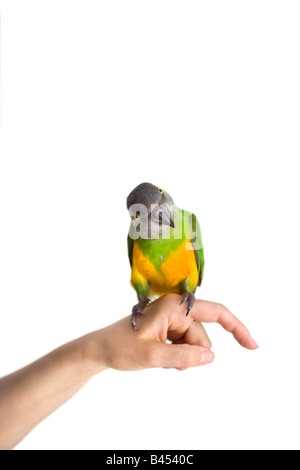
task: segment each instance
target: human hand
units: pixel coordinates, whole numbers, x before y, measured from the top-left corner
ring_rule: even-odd
[[[244,325],[222,305],[202,300],[196,300],[188,317],[184,316],[186,309],[184,305],[180,306],[181,297],[175,294],[169,294],[155,301],[145,308],[143,317],[138,318],[138,331],[134,331],[130,324],[130,317],[125,318],[107,327],[84,337],[84,350],[88,365],[95,374],[107,368],[113,368],[119,370],[138,370],[155,367],[172,368],[183,370],[190,367],[204,365],[212,362],[214,358],[210,341],[203,327],[201,322],[217,322],[222,325],[224,329],[232,333],[235,339],[244,347],[252,350],[257,349],[257,345]],[[165,343],[169,339],[173,344]]]

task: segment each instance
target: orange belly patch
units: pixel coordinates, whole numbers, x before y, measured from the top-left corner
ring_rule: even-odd
[[[149,259],[143,253],[136,242],[134,244],[132,258],[132,268],[131,281],[133,285],[137,285],[149,283],[153,294],[158,294],[160,295],[172,292],[180,293],[180,283],[186,280],[188,289],[192,291],[196,288],[199,276],[197,266],[194,250],[190,241],[186,240],[175,252],[171,253],[167,260],[162,263],[159,272]]]

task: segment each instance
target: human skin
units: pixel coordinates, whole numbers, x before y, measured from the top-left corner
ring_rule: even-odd
[[[254,350],[258,347],[243,324],[222,305],[201,300],[196,300],[190,315],[185,317],[186,307],[180,304],[181,297],[175,294],[170,294],[150,304],[144,311],[144,316],[138,319],[138,331],[134,331],[130,324],[129,316],[107,327],[77,339],[64,345],[24,368],[0,380],[0,450],[12,449],[39,423],[69,399],[95,375],[109,368],[125,371],[132,371],[155,367],[185,369],[210,363],[214,360],[210,341],[201,322],[218,322],[228,331],[232,333],[236,340],[245,348]],[[166,343],[167,339],[173,343]]]

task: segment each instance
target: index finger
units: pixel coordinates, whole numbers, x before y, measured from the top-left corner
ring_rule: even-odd
[[[206,323],[216,322],[220,324],[225,330],[233,334],[234,338],[238,341],[240,345],[248,349],[253,350],[257,349],[259,347],[243,323],[236,317],[223,305],[217,303],[201,300],[196,300],[190,313],[191,318],[200,322],[208,322]]]

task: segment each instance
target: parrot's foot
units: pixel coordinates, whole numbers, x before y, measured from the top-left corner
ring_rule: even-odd
[[[188,303],[188,306],[186,316],[188,316],[193,306],[195,299],[195,297],[193,293],[191,292],[186,292],[180,304],[181,305],[186,302]]]
[[[141,316],[145,315],[143,313],[144,308],[150,303],[150,299],[146,298],[147,297],[142,297],[139,301],[139,303],[134,306],[132,310],[131,319],[131,324],[133,328],[137,331],[136,322],[136,320],[139,315]]]

